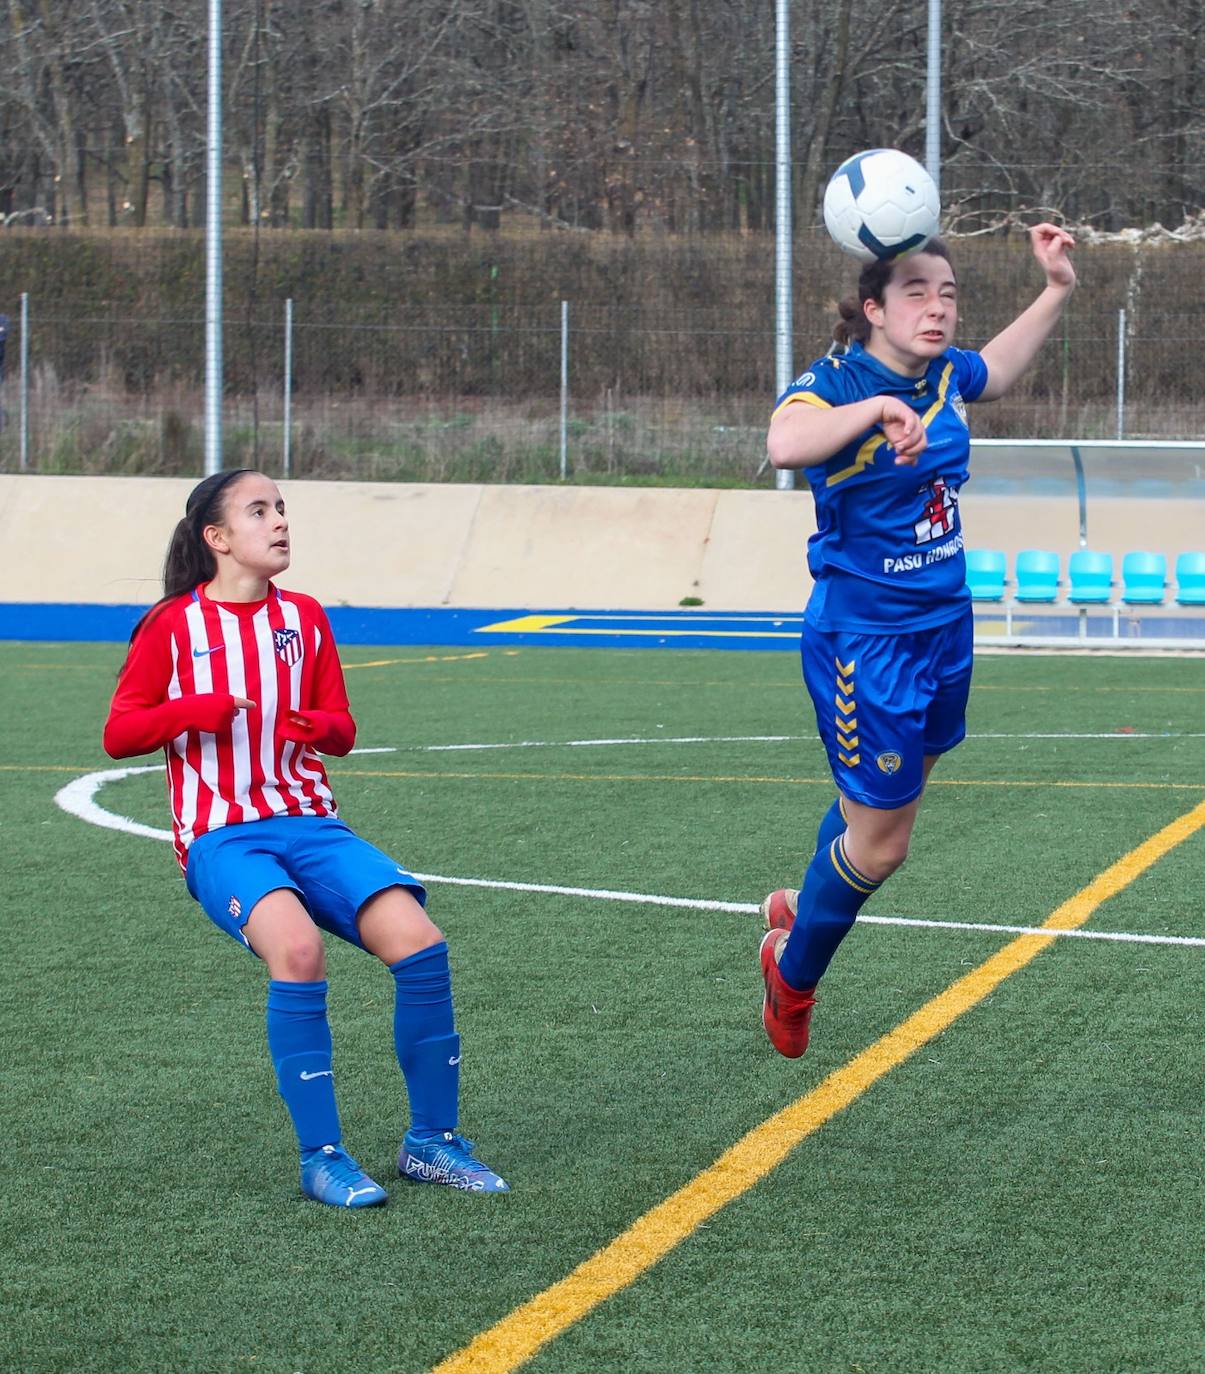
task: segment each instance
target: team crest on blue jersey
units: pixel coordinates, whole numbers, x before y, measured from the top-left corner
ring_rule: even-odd
[[[917,544],[924,544],[947,536],[953,532],[958,494],[956,490],[948,487],[943,479],[939,477],[917,489],[924,499],[922,519],[915,523],[914,527]]]
[[[902,765],[902,759],[899,753],[892,751],[887,751],[877,755],[876,764],[883,773],[890,775],[896,773]]]
[[[962,422],[964,426],[968,425],[967,411],[965,402],[961,394],[956,392],[950,400],[950,403],[955,413]]]
[[[302,656],[302,641],[298,631],[291,629],[275,629],[273,633],[275,652],[285,665],[291,666],[299,662]]]

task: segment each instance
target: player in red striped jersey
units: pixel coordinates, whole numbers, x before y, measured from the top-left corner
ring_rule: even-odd
[[[325,613],[314,598],[277,588],[272,580],[290,566],[290,537],[284,501],[273,480],[255,471],[235,470],[209,476],[192,491],[167,553],[163,596],[136,625],[105,726],[104,747],[116,759],[164,748],[176,852],[190,892],[214,922],[261,958],[268,971],[267,1034],[280,1092],[293,1120],[301,1149],[301,1188],[318,1201],[355,1208],[383,1203],[387,1195],[343,1148],[334,1092],[323,929],[374,954],[388,967],[395,980],[394,1040],[412,1111],[397,1163],[402,1176],[478,1192],[506,1192],[509,1185],[472,1155],[472,1144],[457,1133],[460,1038],[455,1033],[447,943],[425,912],[426,891],[412,875],[341,822],[321,754],[347,755],[356,738],[340,661]]]

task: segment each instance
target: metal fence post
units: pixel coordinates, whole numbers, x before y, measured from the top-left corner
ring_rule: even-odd
[[[287,479],[291,472],[291,398],[293,363],[293,299],[289,297],[285,303],[284,361],[282,474]]]
[[[560,421],[560,477],[563,482],[567,475],[567,430],[568,408],[569,352],[568,330],[569,326],[569,304],[567,300],[561,301],[561,398]]]
[[[20,341],[19,364],[19,461],[20,471],[24,472],[28,470],[29,454],[29,297],[27,292],[22,292],[20,298]]]
[[[775,376],[776,396],[782,395],[794,378],[792,233],[793,212],[790,122],[790,0],[776,0],[776,45],[775,68],[776,113],[775,250]],[[775,471],[776,490],[792,490],[795,485],[795,473],[788,468]],[[806,205],[803,212],[810,214],[814,208]]]
[[[1117,407],[1116,438],[1123,439],[1125,432],[1125,396],[1126,374],[1126,311],[1123,307],[1118,313],[1117,387]]]

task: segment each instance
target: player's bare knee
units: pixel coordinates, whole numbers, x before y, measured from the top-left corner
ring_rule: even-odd
[[[300,932],[295,936],[288,936],[272,954],[269,960],[269,966],[274,978],[292,982],[320,981],[325,978],[325,951],[320,937],[306,932]]]
[[[909,849],[909,835],[884,837],[878,841],[869,855],[865,858],[863,866],[868,877],[878,883],[883,882],[900,868],[907,858]]]
[[[416,933],[417,949],[426,949],[445,941],[445,934],[429,918],[425,918]]]

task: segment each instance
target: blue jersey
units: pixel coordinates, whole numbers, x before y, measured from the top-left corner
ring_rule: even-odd
[[[868,430],[824,462],[805,469],[815,499],[817,530],[808,543],[808,566],[815,583],[804,618],[818,629],[881,633],[909,632],[942,624],[960,616],[969,603],[958,501],[960,488],[968,478],[970,439],[964,402],[977,400],[987,382],[987,369],[978,353],[951,348],[932,361],[920,378],[895,373],[855,342],[846,353],[820,358],[781,395],[775,413],[791,403],[829,408],[881,395],[895,395],[920,415],[929,443],[915,465],[896,465],[894,452],[879,426]]]

